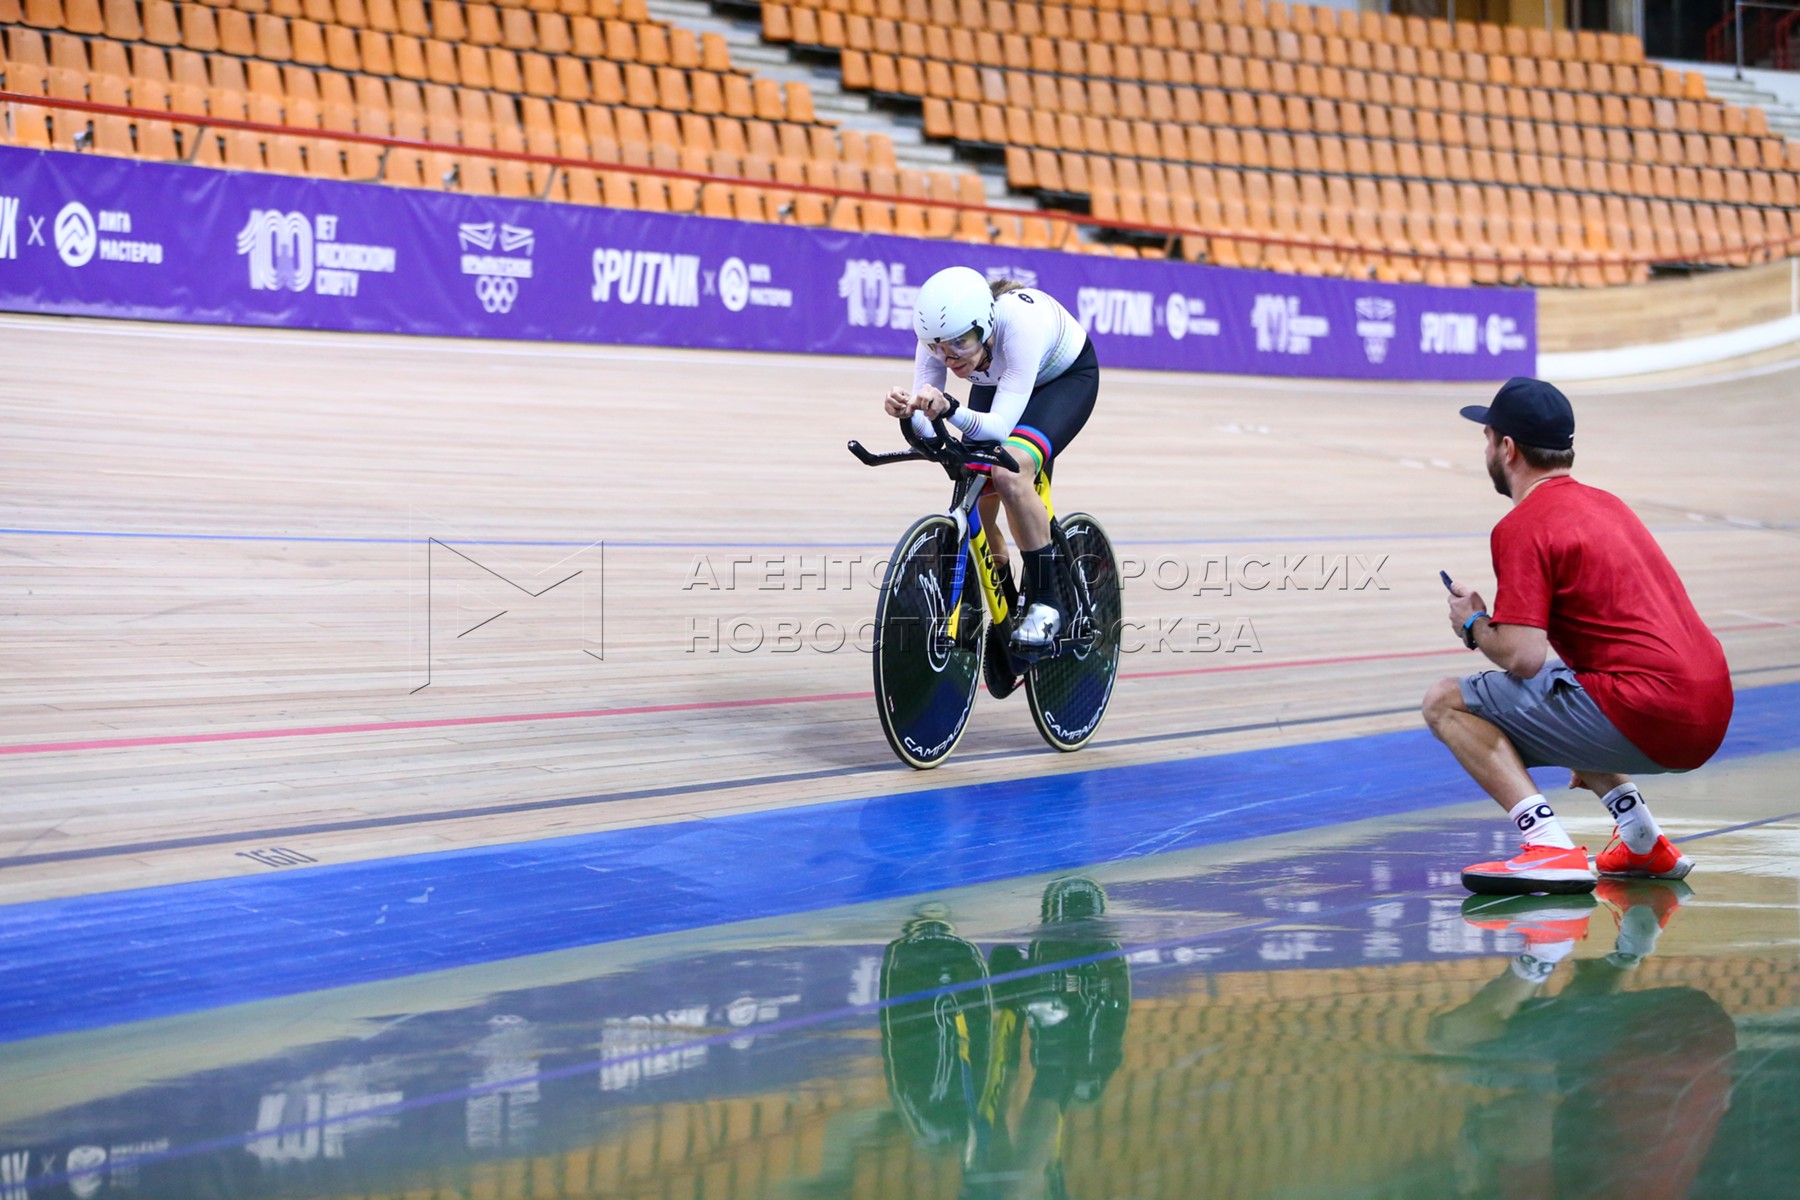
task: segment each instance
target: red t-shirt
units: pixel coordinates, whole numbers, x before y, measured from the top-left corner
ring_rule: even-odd
[[[1693,769],[1711,757],[1723,740],[1733,708],[1733,690],[1722,647],[1698,615],[1672,565],[1641,520],[1617,497],[1564,476],[1540,482],[1491,532],[1491,552],[1498,588],[1491,619],[1496,623],[1544,628],[1551,648],[1569,666],[1609,720],[1654,762],[1674,770]]]

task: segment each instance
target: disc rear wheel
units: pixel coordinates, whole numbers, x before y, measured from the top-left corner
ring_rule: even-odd
[[[1055,656],[1039,661],[1026,677],[1026,690],[1034,722],[1046,743],[1061,751],[1077,751],[1094,736],[1106,712],[1117,671],[1122,610],[1118,565],[1109,539],[1094,517],[1078,512],[1060,519],[1072,570],[1064,585],[1074,587],[1080,595],[1067,597],[1069,622]]]

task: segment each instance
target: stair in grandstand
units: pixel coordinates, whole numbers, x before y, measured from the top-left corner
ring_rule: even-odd
[[[1712,98],[1735,105],[1764,108],[1770,130],[1789,139],[1800,139],[1800,73],[1747,68],[1740,80],[1734,64],[1669,61],[1665,65],[1679,70],[1697,72],[1704,76],[1708,93]]]
[[[653,17],[697,32],[719,32],[729,44],[733,63],[770,79],[805,82],[811,89],[816,115],[843,128],[885,133],[892,139],[897,163],[904,169],[968,172],[980,175],[989,206],[1036,211],[1035,202],[1010,192],[1002,163],[966,161],[947,145],[926,140],[918,111],[878,108],[864,95],[843,90],[836,55],[814,58],[805,51],[764,41],[761,34],[761,4],[754,0],[647,0],[647,9]]]

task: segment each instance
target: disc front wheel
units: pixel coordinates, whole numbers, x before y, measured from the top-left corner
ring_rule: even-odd
[[[874,681],[878,714],[885,734],[896,755],[913,768],[928,769],[945,760],[962,737],[973,705],[980,676],[985,626],[967,579],[958,525],[945,515],[932,515],[915,522],[896,547],[883,583],[875,620]]]

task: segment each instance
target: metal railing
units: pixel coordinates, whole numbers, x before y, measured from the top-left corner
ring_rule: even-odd
[[[1800,8],[1792,3],[1779,3],[1768,0],[1728,0],[1728,12],[1706,35],[1705,54],[1707,62],[1735,62],[1737,80],[1743,80],[1745,66],[1759,63],[1768,57],[1777,68],[1786,69],[1791,51],[1791,43],[1800,15]],[[1748,18],[1744,10],[1752,10]]]

